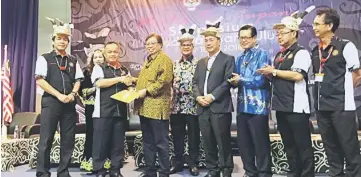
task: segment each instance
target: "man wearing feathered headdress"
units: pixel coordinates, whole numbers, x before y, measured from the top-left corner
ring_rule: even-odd
[[[54,135],[58,124],[60,124],[61,140],[61,155],[57,175],[60,177],[70,177],[68,169],[74,147],[75,139],[76,114],[74,101],[80,86],[80,83],[84,76],[76,58],[66,53],[66,49],[69,43],[70,31],[70,25],[62,22],[58,25],[52,20],[54,31],[52,36],[53,46],[53,51],[44,54],[38,57],[36,64],[35,76],[37,85],[45,91],[42,97],[42,107],[40,117],[41,127],[40,132],[39,149],[37,161],[37,169],[36,176],[41,177],[50,177],[49,169],[50,165],[49,157]]]
[[[200,34],[204,36],[204,43],[208,56],[198,61],[193,80],[193,93],[197,103],[197,112],[199,116],[199,124],[203,139],[203,143],[205,150],[206,166],[209,171],[206,177],[219,177],[222,171],[223,177],[230,177],[234,167],[232,154],[230,128],[232,120],[233,105],[232,102],[230,89],[231,85],[227,80],[232,77],[232,73],[234,68],[234,57],[230,55],[223,53],[220,48],[221,42],[221,38],[219,28],[221,18],[213,23],[206,21],[207,28]]]
[[[315,168],[314,165],[313,150],[311,142],[311,133],[309,124],[310,112],[310,95],[308,89],[308,71],[311,65],[311,58],[309,52],[297,42],[300,30],[300,25],[305,15],[316,7],[312,5],[303,12],[299,14],[297,12],[283,18],[280,23],[274,25],[278,42],[281,47],[281,51],[275,57],[273,66],[267,65],[258,72],[272,77],[272,87],[271,108],[276,111],[277,124],[283,141],[288,160],[290,170],[288,175],[296,177],[313,177]]]
[[[199,172],[198,167],[198,158],[200,138],[200,133],[198,121],[198,117],[196,114],[196,103],[192,89],[192,81],[198,60],[193,56],[194,42],[194,34],[196,25],[192,25],[188,30],[184,27],[180,26],[181,35],[178,41],[180,44],[180,48],[182,55],[181,59],[175,62],[173,66],[174,77],[173,84],[173,93],[172,91],[173,99],[172,112],[170,120],[171,130],[173,137],[175,156],[170,172],[172,174],[183,171],[183,167],[184,139],[186,127],[187,126],[188,143],[189,151],[189,155],[184,159],[188,165],[192,176],[198,176]]]

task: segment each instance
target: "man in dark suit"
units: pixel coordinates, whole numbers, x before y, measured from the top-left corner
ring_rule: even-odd
[[[224,177],[230,177],[233,170],[233,161],[231,145],[230,143],[231,139],[230,129],[231,125],[233,107],[232,103],[230,90],[231,86],[227,79],[231,78],[234,67],[234,57],[220,51],[220,45],[221,41],[219,31],[220,19],[213,24],[207,24],[207,28],[204,32],[200,33],[205,36],[204,41],[205,47],[209,55],[198,62],[193,80],[193,92],[198,104],[197,112],[199,115],[199,124],[203,140],[205,150],[206,166],[209,170],[209,171],[206,177],[220,177],[220,172],[222,171]]]

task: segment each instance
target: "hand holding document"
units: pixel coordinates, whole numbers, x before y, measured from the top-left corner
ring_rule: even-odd
[[[130,103],[139,97],[139,95],[137,91],[129,90],[125,90],[121,91],[111,96],[111,98],[112,98],[119,101],[126,103]]]

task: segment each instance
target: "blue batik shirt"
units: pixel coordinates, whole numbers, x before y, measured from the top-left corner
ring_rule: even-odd
[[[238,113],[244,113],[262,115],[268,115],[269,111],[268,102],[269,104],[270,88],[270,84],[267,78],[266,78],[261,74],[257,73],[257,69],[261,68],[266,64],[271,65],[271,60],[270,60],[266,51],[262,49],[257,45],[253,48],[247,50],[237,57],[235,65],[236,73],[240,75],[241,77],[238,87],[238,91],[237,106]]]

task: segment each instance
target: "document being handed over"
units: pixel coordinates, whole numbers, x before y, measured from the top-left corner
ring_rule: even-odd
[[[130,103],[139,97],[139,95],[137,91],[124,90],[122,91],[121,91],[111,96],[111,98],[112,98],[119,101],[126,103]]]

